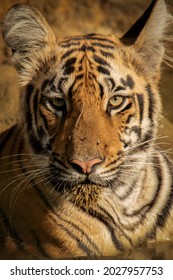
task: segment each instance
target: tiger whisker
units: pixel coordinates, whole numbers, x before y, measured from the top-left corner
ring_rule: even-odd
[[[40,177],[42,178],[36,181],[32,182],[32,187],[30,184],[30,180],[34,180],[33,179],[38,177],[39,176],[38,172],[35,177],[35,174],[31,174],[29,175],[22,181],[13,189],[13,194],[11,195],[10,202],[10,220],[12,220],[12,214],[16,203],[21,193],[29,186],[31,188],[32,188],[39,183],[46,180],[45,179],[43,176]],[[41,172],[42,174],[42,170],[40,170],[40,174],[42,175]],[[25,182],[26,180],[26,184]],[[18,191],[19,189],[19,193]]]
[[[34,170],[27,171],[21,174],[19,174],[13,177],[13,179],[11,182],[11,178],[8,179],[3,182],[10,180],[10,183],[5,186],[0,193],[1,196],[2,194],[2,193],[14,183],[18,181],[16,180],[19,180],[24,177],[25,179],[27,175],[30,174],[31,174],[31,175],[36,173],[41,169],[37,169],[37,170],[32,171]]]
[[[150,143],[156,140],[164,138],[167,138],[167,136],[157,136],[159,137],[155,137],[151,139],[147,140],[135,145],[135,146],[132,147],[127,149],[124,153],[127,153],[135,149],[144,145],[148,143]]]

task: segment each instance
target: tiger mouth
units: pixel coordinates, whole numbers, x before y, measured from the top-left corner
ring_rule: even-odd
[[[73,182],[67,181],[65,182],[58,180],[52,184],[53,190],[57,192],[61,197],[61,198],[69,201],[74,205],[79,208],[82,209],[87,212],[91,210],[93,211],[97,206],[98,204],[99,198],[101,194],[103,189],[105,186],[99,184],[92,181],[88,178],[84,179],[86,180],[76,183],[78,182]]]
[[[97,185],[98,184],[94,182],[87,177],[85,180],[80,183],[80,185],[87,186]]]
[[[65,181],[61,179],[56,178],[53,180],[51,180],[51,184],[53,188],[56,192],[61,193],[61,194],[69,192],[73,192],[74,190],[81,189],[86,192],[87,190],[99,188],[98,189],[104,188],[109,186],[103,184],[103,183],[91,180],[87,177],[83,180],[79,181]]]

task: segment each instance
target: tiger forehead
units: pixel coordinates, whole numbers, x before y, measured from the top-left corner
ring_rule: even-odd
[[[143,66],[141,66],[141,58],[129,48],[126,48],[120,39],[112,35],[88,34],[86,35],[67,37],[59,41],[58,42],[60,53],[59,51],[60,60],[62,63],[67,60],[66,66],[68,66],[68,63],[81,62],[80,57],[85,53],[89,59],[94,58],[96,63],[105,64],[105,61],[113,66],[113,61],[115,62],[116,66],[130,68],[138,76],[142,77],[147,74]],[[101,67],[96,70],[101,70],[98,72],[102,72],[106,74],[110,73]],[[72,67],[67,70],[67,74],[70,74],[74,68]],[[74,57],[76,58],[72,60],[68,58]]]
[[[108,64],[106,60],[109,58],[113,59],[114,57],[113,53],[115,52],[116,46],[115,41],[108,37],[89,34],[90,35],[68,38],[63,40],[59,45],[61,49],[61,63],[65,63],[64,68],[68,68],[77,61],[78,63],[82,62],[84,58],[90,60],[92,57],[96,63],[103,64]],[[68,75],[69,71],[67,71]]]
[[[117,45],[121,45],[121,44],[120,40],[113,35],[104,35],[96,34],[92,33],[92,34],[83,35],[79,36],[66,37],[61,40],[58,42],[59,46],[60,46],[65,49],[66,48],[72,47],[74,46],[79,47],[84,45],[87,46],[91,45],[96,48],[99,47],[110,49],[112,49],[116,47]]]
[[[91,95],[93,95],[97,98],[101,99],[109,97],[110,94],[117,94],[121,90],[128,90],[128,95],[135,85],[135,78],[133,69],[129,69],[127,66],[127,59],[123,62],[123,46],[117,37],[92,34],[89,35],[65,38],[60,42],[58,42],[59,48],[59,64],[57,68],[57,73],[53,82],[55,89],[56,87],[57,92],[68,98],[72,99],[76,96],[81,97],[81,95],[90,99]]]
[[[74,37],[67,38],[60,42],[59,43],[60,50],[61,54],[61,59],[60,57],[61,62],[62,62],[72,56],[75,56],[79,63],[79,59],[85,55],[83,54],[87,54],[88,59],[97,54],[106,59],[109,58],[114,58],[114,53],[118,45],[119,40],[112,36],[105,36],[89,34],[89,35]],[[96,62],[101,63],[105,60],[104,59],[100,60],[99,62],[98,58]]]
[[[66,38],[59,43],[60,51],[60,67],[62,75],[59,81],[58,88],[61,92],[63,89],[63,84],[69,85],[66,80],[74,80],[69,90],[69,94],[70,96],[76,87],[77,92],[81,87],[84,88],[83,85],[85,81],[85,86],[90,88],[90,90],[95,89],[99,87],[100,94],[103,95],[103,90],[100,84],[101,83],[97,84],[98,80],[98,74],[104,74],[104,80],[109,76],[110,78],[111,68],[111,62],[115,59],[114,55],[118,45],[120,45],[119,40],[112,36],[105,36],[94,34],[88,34],[88,35],[73,37]],[[112,79],[110,84],[114,85],[115,84]]]

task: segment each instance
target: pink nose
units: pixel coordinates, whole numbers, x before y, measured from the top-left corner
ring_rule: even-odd
[[[75,167],[80,170],[85,174],[88,174],[92,172],[93,166],[97,164],[102,162],[102,160],[100,159],[94,159],[90,161],[81,161],[76,159],[72,159],[71,161],[70,159],[70,164],[71,162],[74,166]]]

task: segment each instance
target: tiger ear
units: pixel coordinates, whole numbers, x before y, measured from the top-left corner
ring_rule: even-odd
[[[167,28],[172,20],[171,16],[168,12],[164,0],[153,0],[147,10],[143,14],[135,23],[124,35],[120,40],[126,45],[134,47],[137,52],[144,58],[144,61],[148,70],[151,74],[155,71],[159,70],[161,62],[162,62],[164,54],[164,44],[167,40]]]
[[[56,44],[56,40],[53,32],[44,18],[38,10],[26,4],[19,3],[11,7],[8,11],[5,17],[2,28],[3,36],[6,43],[12,50],[13,54],[13,61],[16,68],[20,74],[20,78],[22,85],[26,85],[29,81],[35,77],[38,70],[46,65],[47,62],[52,60],[55,55]]]

